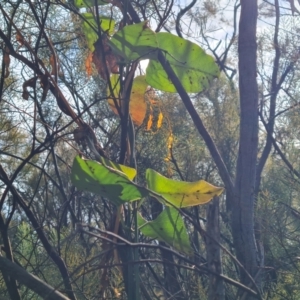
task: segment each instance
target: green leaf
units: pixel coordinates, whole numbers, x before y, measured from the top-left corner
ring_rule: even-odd
[[[135,171],[131,168],[111,162],[112,161],[104,160],[106,166],[96,161],[83,159],[78,154],[74,160],[71,173],[71,182],[80,190],[95,193],[107,198],[115,204],[120,205],[126,202],[138,200],[148,195],[148,191],[144,188],[137,185],[131,181],[135,176]]]
[[[91,13],[82,13],[82,15],[86,21],[83,22],[82,26],[87,42],[88,47],[93,53],[95,49],[94,44],[98,39],[99,37],[97,33],[98,29],[94,15]],[[104,31],[108,31],[109,34],[112,34],[114,31],[115,21],[110,18],[102,16],[100,16],[100,25],[102,30]]]
[[[120,164],[118,164],[112,161],[102,157],[103,164],[108,167],[112,168],[116,170],[118,170],[123,173],[128,177],[128,179],[132,180],[135,178],[136,174],[136,169]]]
[[[169,33],[162,32],[157,34],[147,27],[147,21],[141,23],[132,25],[126,26],[115,34],[112,38],[109,43],[113,50],[127,61],[137,60],[143,58],[149,58],[151,59],[146,72],[146,80],[148,84],[157,89],[169,92],[176,92],[176,89],[168,77],[160,63],[157,60],[157,49],[162,50],[165,54],[168,61],[185,89],[189,93],[196,93],[208,88],[210,81],[219,75],[219,69],[213,58],[205,53],[203,49],[196,44]]]
[[[186,254],[191,255],[193,254],[186,228],[183,220],[179,212],[174,208],[166,207],[155,220],[147,222],[148,221],[144,220],[140,214],[138,214],[138,225],[140,230],[145,236],[159,240],[164,242],[175,248],[177,250]]]
[[[146,174],[146,178],[149,189],[162,196],[167,202],[163,204],[169,205],[173,205],[179,208],[198,205],[207,203],[215,196],[219,196],[223,192],[223,188],[214,186],[203,180],[192,182],[177,181],[175,180],[169,179],[151,169],[147,169]],[[159,201],[163,200],[157,196],[156,197]]]
[[[83,7],[88,8],[95,6],[96,6],[95,0],[75,0],[74,3],[76,7],[81,8]],[[108,3],[104,1],[98,0],[97,3],[99,5],[107,5]]]
[[[169,33],[162,32],[156,34],[157,41],[160,49],[164,51],[167,59],[185,89],[189,93],[197,93],[209,87],[209,82],[215,77],[219,76],[219,69],[213,58],[205,53],[205,51],[196,44]],[[146,80],[148,84],[157,89],[169,92],[177,92],[175,87],[170,80],[159,62],[155,60],[151,60],[146,71]]]
[[[114,34],[112,38],[109,42],[109,44],[116,53],[128,61],[135,60],[142,58],[149,58],[157,55],[154,53],[158,46],[156,38],[156,34],[147,26],[147,21],[136,24],[127,26],[126,26],[121,30]]]

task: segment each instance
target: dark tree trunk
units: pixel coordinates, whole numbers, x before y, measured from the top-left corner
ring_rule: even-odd
[[[215,273],[222,274],[222,266],[220,246],[219,247],[220,241],[219,212],[219,198],[215,197],[210,203],[207,208],[207,223],[206,230],[207,234],[206,239],[207,264],[209,269]],[[208,296],[208,300],[225,300],[225,293],[223,281],[222,279],[211,274],[209,276]]]
[[[257,15],[257,1],[241,0],[241,11],[239,27],[238,52],[239,56],[239,78],[240,100],[240,129],[239,150],[237,164],[237,168],[232,210],[232,230],[236,254],[238,259],[245,269],[252,277],[256,277],[258,271],[257,250],[254,234],[254,200],[258,139],[258,90],[256,78],[256,54],[257,48],[256,37]],[[243,284],[249,285],[250,279],[242,267],[240,271],[241,280]]]

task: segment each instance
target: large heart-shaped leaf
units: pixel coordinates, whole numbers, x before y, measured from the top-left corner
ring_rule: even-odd
[[[159,240],[165,242],[179,251],[191,255],[193,252],[190,243],[186,228],[183,220],[180,214],[176,209],[169,207],[165,208],[156,219],[148,222],[145,220],[138,213],[138,225],[140,230],[145,236]]]
[[[211,80],[219,75],[219,69],[212,56],[206,54],[204,50],[196,44],[166,32],[154,33],[147,25],[147,21],[142,23],[126,26],[115,34],[109,43],[116,53],[121,56],[127,61],[137,60],[143,58],[149,58],[151,59],[146,71],[146,80],[148,84],[157,89],[169,92],[176,92],[176,88],[172,83],[161,65],[157,60],[157,49],[162,50],[165,54],[166,58],[185,89],[189,93],[197,93],[207,88]]]
[[[209,83],[211,80],[219,75],[219,69],[213,58],[205,53],[203,49],[196,44],[166,32],[158,33],[156,35],[158,43],[158,48],[165,52],[166,59],[168,60],[173,70],[181,82],[183,86],[188,93],[197,93],[209,87]],[[176,92],[176,89],[168,77],[161,64],[156,60],[152,60],[151,59],[146,71],[146,81],[154,88],[168,92]]]
[[[72,168],[71,177],[72,182],[79,190],[88,191],[106,197],[115,204],[118,205],[122,204],[126,202],[138,200],[148,195],[148,191],[144,188],[139,186],[130,180],[135,177],[135,170],[131,168],[111,162],[107,160],[104,161],[106,165],[100,163],[96,161],[83,159],[79,155],[75,157]]]
[[[223,188],[214,186],[203,180],[198,181],[194,182],[190,182],[178,181],[167,178],[155,171],[151,169],[147,169],[146,173],[146,177],[148,188],[156,193],[160,195],[166,200],[167,200],[166,205],[173,205],[179,208],[204,204],[208,202],[215,196],[219,196],[223,192]],[[158,200],[162,201],[162,199],[156,196]]]
[[[126,26],[115,34],[113,36],[109,43],[109,44],[113,49],[116,53],[128,61],[136,60],[142,58],[149,58],[153,56],[153,52],[157,49],[157,44],[156,35],[147,25],[147,21],[136,24],[127,26]]]

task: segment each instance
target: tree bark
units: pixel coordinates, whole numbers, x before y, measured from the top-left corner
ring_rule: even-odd
[[[241,10],[239,28],[238,50],[239,58],[239,79],[240,101],[240,129],[239,150],[237,163],[237,167],[232,210],[232,230],[234,243],[238,259],[245,268],[240,268],[240,276],[243,284],[248,285],[250,281],[248,273],[254,278],[258,273],[257,249],[254,234],[254,204],[256,169],[258,141],[258,90],[256,78],[256,71],[257,48],[256,37],[257,15],[257,1],[241,0]]]
[[[206,234],[207,232],[206,241],[207,263],[209,269],[215,273],[222,274],[222,266],[220,246],[219,247],[220,239],[219,214],[219,198],[215,197],[210,203],[207,208],[207,215]],[[220,277],[210,274],[209,277],[208,296],[208,300],[225,300],[225,293],[223,281]]]

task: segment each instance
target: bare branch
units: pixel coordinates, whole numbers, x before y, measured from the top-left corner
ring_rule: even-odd
[[[44,299],[59,300],[70,300],[68,298],[58,291],[52,287],[35,276],[29,273],[24,269],[11,261],[0,256],[0,269],[3,273],[7,274],[19,282],[32,290]]]

